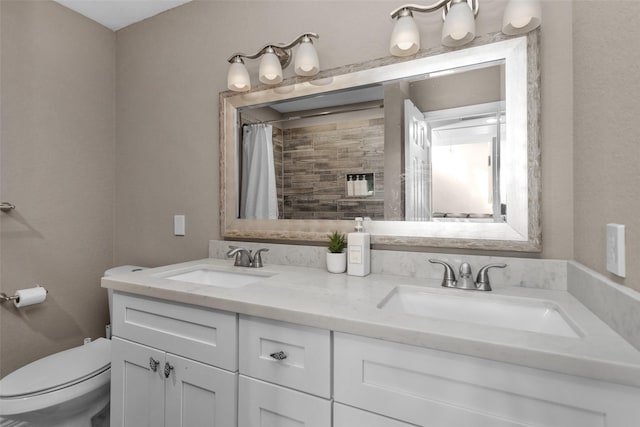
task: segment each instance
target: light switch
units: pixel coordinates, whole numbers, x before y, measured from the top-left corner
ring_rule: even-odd
[[[185,215],[175,215],[174,218],[174,235],[177,236],[184,236],[185,234]]]
[[[620,224],[607,224],[607,231],[606,235],[607,245],[606,262],[607,270],[616,275],[621,277],[625,277],[625,226]]]

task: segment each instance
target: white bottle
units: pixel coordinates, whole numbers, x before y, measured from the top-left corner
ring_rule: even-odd
[[[366,182],[364,179],[364,175],[360,175],[360,176],[357,182],[357,195],[361,196],[366,194],[366,189],[365,191],[366,186]]]
[[[367,276],[370,272],[370,234],[364,231],[363,222],[363,217],[356,217],[355,232],[349,233],[348,236],[348,251],[347,249],[348,263],[347,274],[355,276]]]
[[[347,196],[354,196],[355,194],[354,183],[355,185],[354,176],[352,175],[348,175],[347,178]]]
[[[363,175],[363,195],[368,196],[369,194],[369,189],[368,191],[369,184],[369,180],[367,179],[367,175]]]

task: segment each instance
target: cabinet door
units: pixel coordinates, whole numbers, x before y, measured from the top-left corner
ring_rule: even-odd
[[[172,427],[228,427],[236,425],[236,412],[237,374],[167,353],[166,362],[170,368],[168,377],[165,385],[165,425]],[[165,368],[163,364],[163,372]]]
[[[331,404],[329,400],[324,399],[265,382],[245,377],[240,374],[239,381],[239,404],[238,427],[331,427]]]
[[[111,375],[111,427],[153,427],[164,426],[164,379],[161,372],[165,361],[164,352],[142,345],[113,337],[111,346],[112,352]]]
[[[353,427],[357,426],[378,427],[415,427],[414,425],[405,423],[355,408],[344,405],[338,403],[334,403],[334,422],[333,427]]]
[[[334,332],[334,400],[338,402],[424,427],[519,427],[527,426],[548,427],[622,427],[637,426],[640,419],[640,389],[479,358]]]

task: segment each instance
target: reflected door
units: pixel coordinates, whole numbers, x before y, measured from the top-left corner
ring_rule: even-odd
[[[407,221],[429,221],[431,217],[431,200],[429,190],[431,186],[431,146],[427,133],[426,124],[422,112],[415,106],[411,100],[406,99],[404,103],[405,153],[405,213]]]

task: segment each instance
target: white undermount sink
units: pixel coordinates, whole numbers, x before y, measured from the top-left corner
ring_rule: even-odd
[[[378,305],[379,309],[393,312],[446,320],[467,322],[477,324],[575,338],[581,337],[578,330],[564,313],[560,307],[550,301],[485,294],[471,295],[465,295],[460,292],[477,292],[475,291],[453,291],[450,296],[443,292],[433,291],[407,286],[397,286]]]
[[[272,274],[258,271],[254,272],[240,271],[232,271],[200,267],[196,269],[168,275],[161,276],[166,279],[178,281],[205,285],[224,288],[239,288],[249,284],[258,282],[272,276]]]

